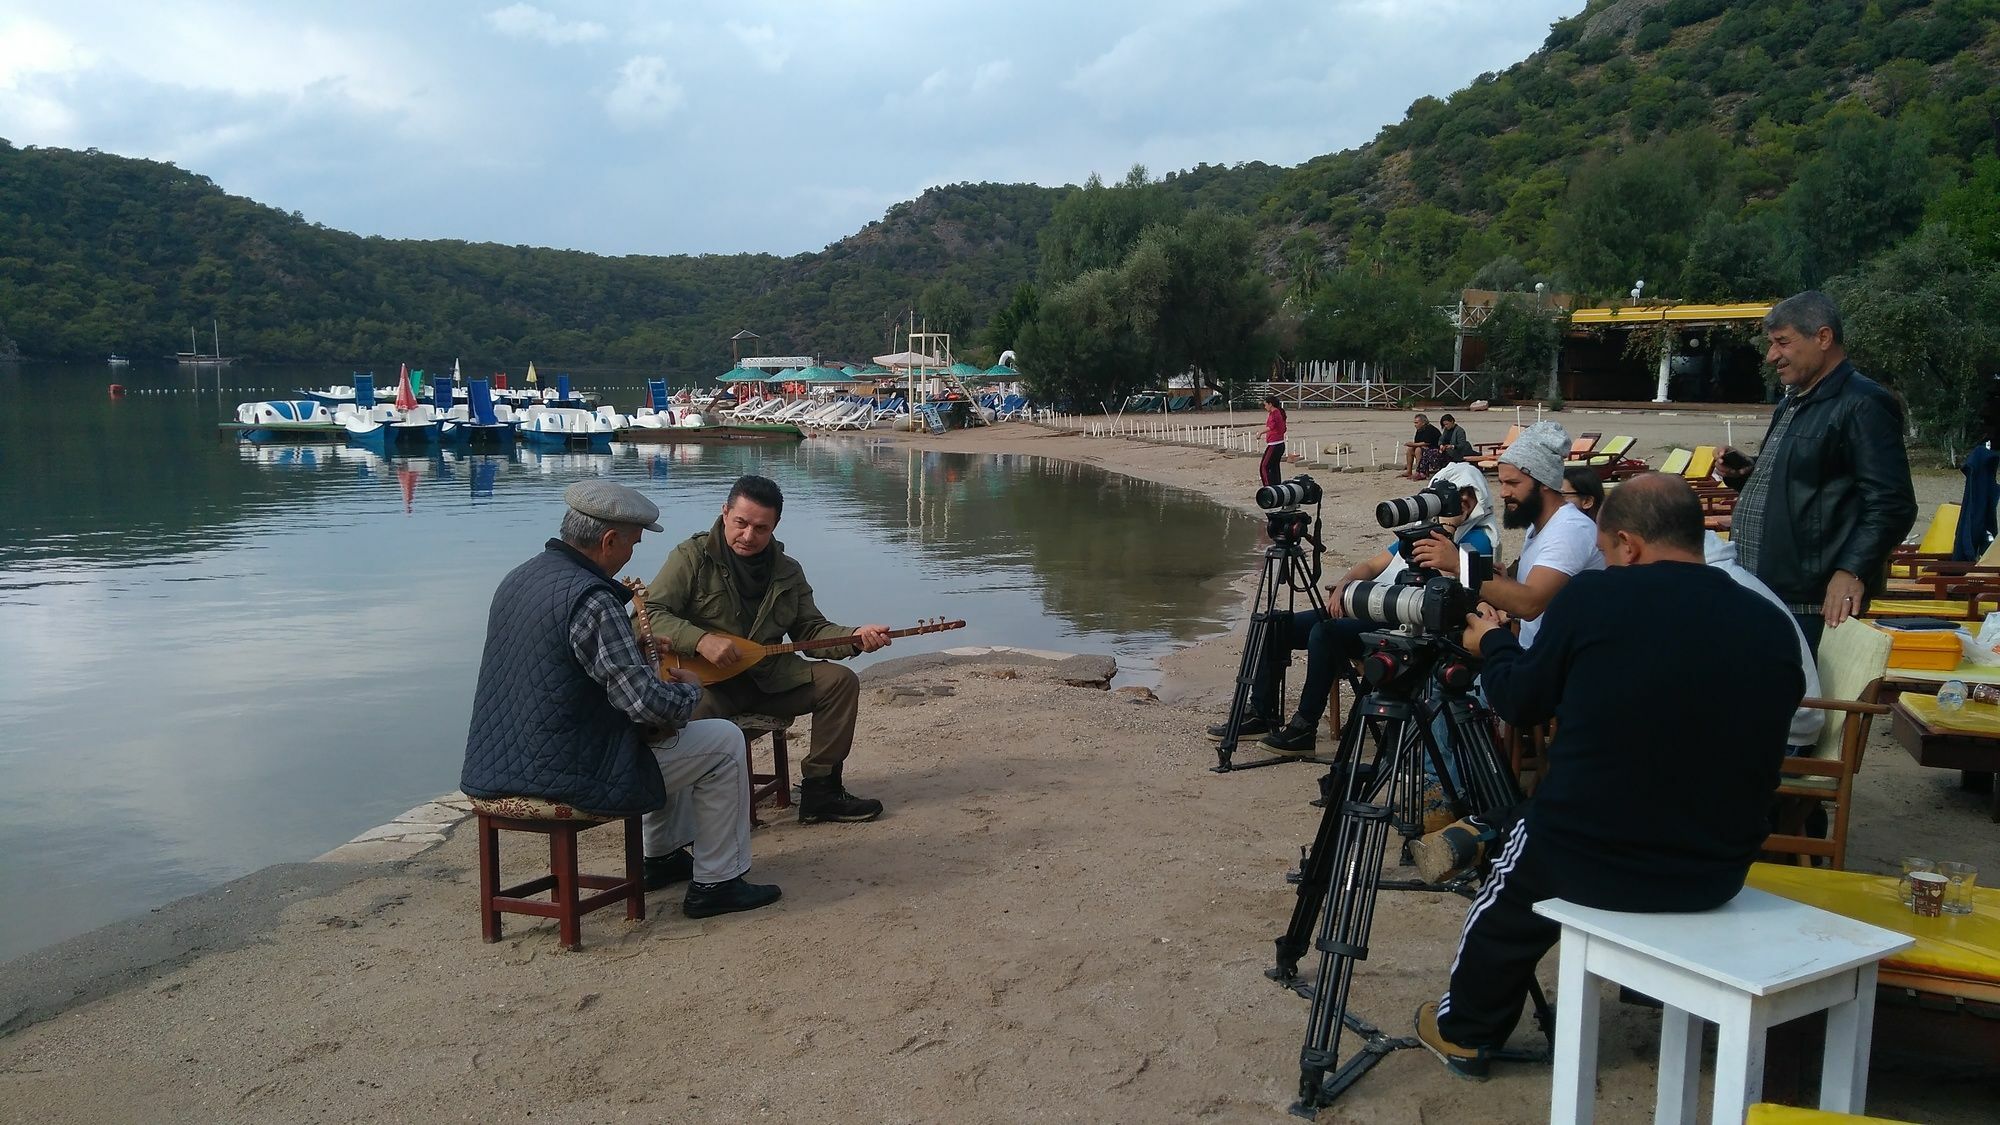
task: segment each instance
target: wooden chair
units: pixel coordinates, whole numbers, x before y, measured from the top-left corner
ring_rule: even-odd
[[[1764,851],[1794,857],[1795,862],[1809,866],[1819,857],[1829,858],[1834,869],[1844,868],[1853,783],[1874,717],[1890,710],[1878,701],[1892,643],[1888,635],[1862,621],[1851,620],[1824,632],[1819,648],[1818,667],[1822,698],[1804,700],[1804,705],[1827,711],[1827,723],[1810,756],[1790,757],[1783,762],[1777,794],[1781,804],[1780,831],[1772,833],[1764,843]],[[1822,803],[1830,805],[1828,838],[1822,840],[1805,835],[1804,822],[1813,808]]]
[[[749,772],[750,786],[748,814],[753,827],[762,827],[765,823],[756,815],[756,805],[768,798],[776,808],[791,808],[791,784],[788,759],[788,732],[793,721],[793,717],[746,713],[733,716],[730,721],[739,727],[745,738],[746,768]],[[768,733],[771,740],[772,769],[768,772],[760,772],[755,768],[753,744]]]
[[[1917,563],[1919,573],[1913,578],[1891,578],[1887,585],[1889,595],[1908,597],[1947,597],[1952,587],[1974,585],[1982,582],[2000,584],[2000,539],[1996,539],[1975,561],[1968,562],[1949,559]]]
[[[1892,549],[1889,564],[1889,577],[1906,579],[1917,577],[1923,566],[1951,562],[1961,507],[1958,503],[1946,503],[1939,505],[1919,542],[1914,547],[1900,546]]]
[[[1555,723],[1553,719],[1540,725],[1518,729],[1496,717],[1493,721],[1497,728],[1497,744],[1507,756],[1510,767],[1524,796],[1531,796],[1546,775],[1548,767],[1547,750],[1554,737]]]
[[[530,797],[472,798],[471,800],[477,818],[480,870],[480,903],[483,941],[498,942],[502,934],[501,914],[514,913],[558,920],[559,944],[572,952],[580,949],[581,916],[623,901],[628,921],[645,919],[643,859],[644,855],[640,816],[605,817],[556,802]],[[500,887],[500,831],[538,833],[549,838],[550,873],[510,887]],[[622,878],[578,873],[577,836],[594,826],[623,819],[625,872]],[[527,897],[550,891],[548,900]],[[600,892],[583,898],[582,890]]]

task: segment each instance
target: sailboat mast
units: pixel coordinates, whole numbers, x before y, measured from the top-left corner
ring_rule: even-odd
[[[215,350],[214,352],[215,358],[219,361],[221,355],[219,345],[219,321],[212,319],[212,330]]]

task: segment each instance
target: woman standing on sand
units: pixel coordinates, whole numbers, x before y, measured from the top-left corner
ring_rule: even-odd
[[[1280,470],[1286,450],[1286,434],[1288,415],[1276,395],[1266,395],[1262,401],[1267,410],[1265,433],[1266,446],[1260,466],[1261,482],[1267,486],[1279,484]]]

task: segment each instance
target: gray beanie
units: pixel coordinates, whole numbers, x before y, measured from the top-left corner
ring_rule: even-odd
[[[1562,490],[1564,464],[1572,445],[1569,435],[1559,424],[1551,420],[1543,420],[1535,423],[1525,430],[1499,459],[1499,463],[1512,465],[1540,484],[1557,491]]]

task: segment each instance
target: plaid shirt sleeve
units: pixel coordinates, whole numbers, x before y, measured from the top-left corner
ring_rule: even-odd
[[[609,591],[595,590],[585,596],[570,622],[570,640],[573,652],[586,671],[606,689],[610,702],[638,723],[677,729],[686,725],[701,696],[699,687],[663,680],[644,657],[630,621],[615,597]]]

